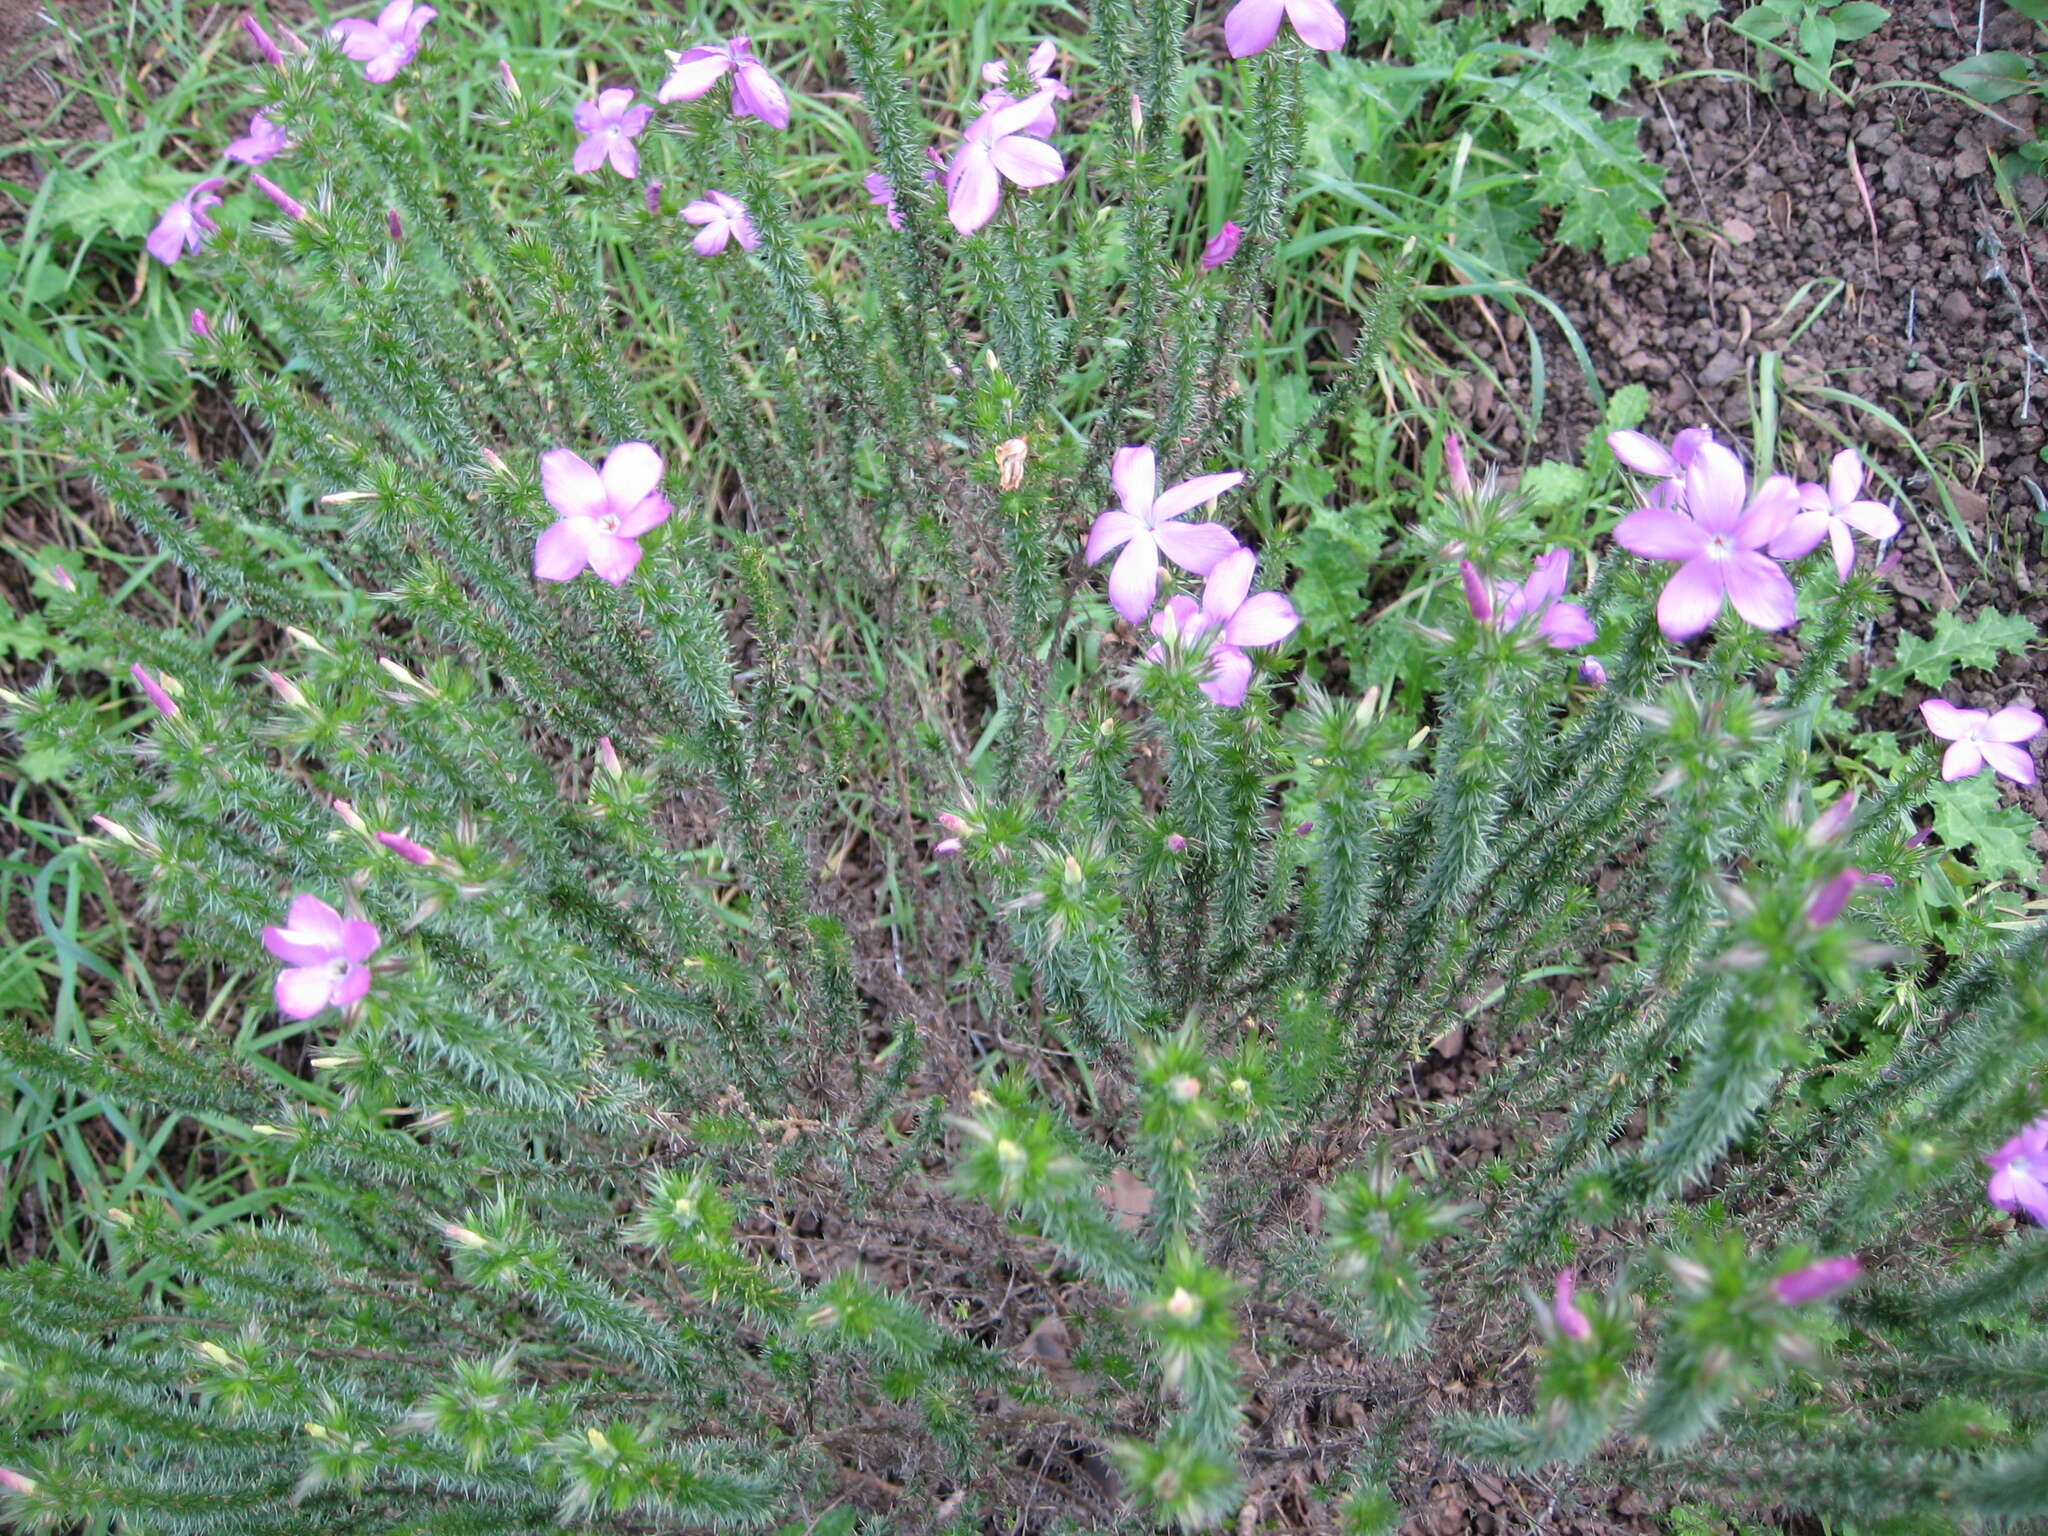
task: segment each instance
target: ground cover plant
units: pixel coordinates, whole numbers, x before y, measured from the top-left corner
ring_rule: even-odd
[[[10,1014],[0,1054],[52,1106],[124,1105],[146,1129],[205,1128],[200,1178],[79,1193],[77,1233],[7,1273],[0,1467],[17,1524],[142,1530],[1141,1529],[1289,1520],[1381,1529],[1415,1504],[1414,1446],[1515,1473],[1626,1480],[1839,1518],[1985,1524],[2044,1513],[2041,1304],[2048,1198],[2039,915],[1953,861],[1942,811],[1997,778],[2031,784],[2038,714],[1929,700],[1895,758],[1841,766],[1817,747],[1899,524],[1852,447],[1809,484],[1768,472],[1701,428],[1647,435],[1637,400],[1535,510],[1453,435],[1409,520],[1416,570],[1399,685],[1304,678],[1303,651],[1342,651],[1269,575],[1281,489],[1360,408],[1420,273],[1397,260],[1288,438],[1249,453],[1243,378],[1302,161],[1308,102],[1347,26],[1322,0],[1234,7],[1207,111],[1233,116],[1246,151],[1229,207],[1188,209],[1190,14],[1173,5],[1097,6],[1083,30],[998,37],[937,96],[879,6],[835,9],[836,69],[803,88],[762,38],[691,28],[671,56],[580,59],[575,90],[442,44],[449,18],[401,1],[298,43],[258,24],[263,109],[158,216],[147,247],[177,292],[189,369],[258,422],[298,494],[185,450],[117,380],[9,379],[27,443],[82,477],[210,599],[200,622],[139,606],[115,564],[38,560],[53,673],[5,700],[15,737],[96,819],[78,851],[214,980],[198,997],[111,976],[80,1023]],[[1408,1074],[1449,1034],[1484,1018],[1517,1043],[1473,1093],[1416,1114]],[[780,138],[807,113],[836,114],[866,201],[795,200]],[[1971,631],[1900,662],[1922,682],[1998,640]],[[1499,1156],[1453,1163],[1450,1139],[1499,1126]],[[1319,1515],[1277,1501],[1308,1451]],[[519,179],[473,175],[484,145],[511,145]],[[668,316],[675,344],[650,348],[635,316]]]

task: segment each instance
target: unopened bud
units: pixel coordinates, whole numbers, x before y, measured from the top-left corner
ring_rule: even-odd
[[[1077,889],[1085,883],[1085,876],[1081,865],[1075,855],[1069,854],[1064,857],[1062,877],[1064,884],[1070,888]]]
[[[1787,1305],[1798,1305],[1826,1298],[1854,1284],[1861,1277],[1863,1266],[1854,1255],[1842,1255],[1818,1260],[1778,1276],[1770,1282],[1770,1290],[1777,1300]]]
[[[326,494],[319,498],[322,505],[343,505],[363,501],[376,499],[376,493],[362,490],[353,490]]]
[[[225,1367],[234,1364],[234,1359],[223,1347],[212,1341],[200,1341],[196,1347],[198,1353],[213,1364]]]
[[[1704,1266],[1693,1260],[1677,1254],[1666,1254],[1665,1263],[1675,1283],[1682,1289],[1693,1295],[1703,1294],[1711,1282],[1711,1274]]]
[[[294,1134],[289,1129],[266,1123],[253,1123],[250,1127],[251,1133],[263,1137],[275,1139],[290,1139]]]
[[[840,1321],[841,1311],[835,1304],[825,1303],[812,1310],[806,1317],[806,1325],[812,1329],[821,1331],[835,1328]]]
[[[955,834],[965,834],[969,831],[968,823],[958,815],[948,812],[940,812],[934,819],[949,832]]]
[[[1471,560],[1467,559],[1460,562],[1460,575],[1465,597],[1473,619],[1480,624],[1490,623],[1495,615],[1491,587]]]
[[[117,1226],[125,1230],[134,1228],[135,1218],[131,1212],[120,1208],[110,1208],[104,1213],[107,1220]]]
[[[323,1441],[329,1438],[329,1432],[325,1426],[318,1423],[309,1421],[303,1425],[303,1431],[308,1438],[318,1441]]]
[[[1582,660],[1578,668],[1578,676],[1581,682],[1595,688],[1604,687],[1608,680],[1607,671],[1602,663],[1595,657],[1587,657]]]
[[[78,589],[75,579],[64,565],[53,565],[49,572],[49,580],[62,591],[68,594],[76,593]]]
[[[416,866],[431,867],[440,862],[432,852],[403,834],[380,830],[373,835],[375,841]]]
[[[961,852],[963,847],[962,839],[956,837],[950,837],[941,840],[934,844],[932,852],[934,858],[941,860],[953,858]]]
[[[402,242],[403,236],[403,226],[400,214],[396,209],[387,210],[387,236],[394,244]]]
[[[1454,494],[1461,498],[1471,498],[1475,491],[1459,435],[1454,432],[1446,433],[1443,443],[1443,454],[1447,478]]]
[[[455,1223],[447,1223],[442,1228],[443,1236],[452,1243],[460,1247],[471,1249],[481,1249],[489,1246],[488,1240],[478,1232]]]
[[[265,669],[264,676],[269,685],[287,705],[299,709],[305,709],[309,706],[306,697],[296,684],[275,670]]]
[[[190,331],[193,336],[203,340],[212,338],[213,333],[208,316],[203,308],[195,307],[190,313],[188,322]]]
[[[603,736],[598,739],[597,753],[601,770],[616,779],[624,774],[622,763],[609,736]]]
[[[280,68],[284,68],[284,59],[277,46],[253,14],[244,14],[240,19],[241,26],[265,60],[272,65]]]
[[[33,1480],[10,1469],[0,1468],[0,1486],[15,1494],[24,1497],[31,1497],[37,1492],[38,1484]]]
[[[336,799],[332,804],[332,809],[339,819],[351,830],[359,834],[366,835],[370,832],[366,823],[350,802],[344,799]]]
[[[1853,818],[1857,799],[1857,793],[1852,789],[1838,796],[1815,820],[1808,829],[1805,840],[1809,847],[1820,847],[1835,843],[1846,832]]]
[[[1575,1304],[1576,1278],[1573,1270],[1566,1268],[1559,1271],[1555,1284],[1552,1307],[1552,1318],[1561,1334],[1577,1342],[1582,1342],[1591,1337],[1592,1329],[1589,1320]]]
[[[169,690],[178,686],[167,674],[158,673],[154,677],[138,662],[129,667],[130,675],[163,718],[174,719],[181,713]]]
[[[514,101],[522,99],[521,89],[508,61],[501,59],[498,63],[498,69],[501,86]]]
[[[402,664],[388,657],[378,657],[378,664],[386,673],[403,686],[422,695],[434,696],[434,691]]]
[[[333,654],[322,642],[308,632],[293,626],[285,626],[285,635],[297,646],[326,656]]]
[[[1167,1085],[1168,1096],[1177,1104],[1186,1105],[1193,1103],[1202,1093],[1202,1084],[1199,1078],[1191,1074],[1180,1074],[1170,1079]]]
[[[1144,122],[1144,109],[1141,96],[1134,91],[1130,96],[1129,109],[1129,117],[1133,134],[1138,135],[1142,134]]]
[[[994,1149],[997,1161],[1006,1173],[1014,1173],[1021,1170],[1027,1163],[1027,1154],[1019,1144],[1008,1138],[999,1138]]]
[[[259,173],[251,172],[250,178],[256,189],[271,201],[289,218],[296,221],[306,218],[306,210],[303,204],[265,177]]]
[[[1177,1321],[1190,1322],[1201,1313],[1201,1301],[1185,1288],[1177,1286],[1164,1305],[1164,1310]]]
[[[1188,845],[1188,839],[1179,833],[1169,833],[1164,840],[1165,845],[1168,850],[1177,853],[1184,851]]]

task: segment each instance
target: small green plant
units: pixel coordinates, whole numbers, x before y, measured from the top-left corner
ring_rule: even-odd
[[[1730,23],[1734,30],[1786,63],[1798,88],[1818,92],[1834,91],[1833,76],[1843,63],[1837,57],[1838,48],[1873,34],[1890,19],[1890,10],[1869,0],[1756,0]],[[1760,77],[1769,89],[1768,72]]]

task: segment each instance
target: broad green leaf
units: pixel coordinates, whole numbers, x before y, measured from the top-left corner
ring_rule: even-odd
[[[2037,822],[2023,807],[2000,805],[1999,782],[1988,767],[1972,777],[1945,784],[1935,792],[1934,831],[1943,846],[1957,850],[1966,846],[1972,850],[1971,863],[1979,873],[1989,879],[2012,878],[2032,886],[2040,881],[2041,861],[2031,848],[2030,839]]]
[[[2025,56],[2009,50],[2001,50],[1968,58],[1942,71],[1939,78],[1980,102],[1993,104],[2026,90],[2032,82],[2032,65]]]
[[[2026,618],[1988,610],[1966,619],[1953,610],[1936,613],[1930,638],[1904,633],[1899,636],[1895,665],[1873,674],[1871,687],[1878,692],[1892,692],[1907,678],[1928,687],[1940,687],[1959,668],[1991,669],[2005,656],[2022,653],[2038,636],[2037,626]]]

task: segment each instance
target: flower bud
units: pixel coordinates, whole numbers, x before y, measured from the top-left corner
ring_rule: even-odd
[[[997,1161],[1006,1174],[1013,1175],[1023,1170],[1027,1162],[1027,1155],[1022,1147],[1012,1139],[1000,1138],[996,1141],[994,1150]]]
[[[1292,829],[1295,836],[1306,836],[1313,831],[1316,823],[1312,820],[1303,820]]]
[[[64,565],[59,564],[51,566],[47,578],[62,591],[68,594],[75,594],[78,589],[76,580]]]
[[[1177,1286],[1164,1305],[1165,1312],[1177,1321],[1187,1323],[1198,1318],[1202,1309],[1200,1300],[1184,1287]]]
[[[218,1343],[209,1340],[197,1343],[196,1350],[204,1358],[215,1365],[224,1367],[231,1366],[234,1362],[233,1357]]]
[[[1582,1310],[1575,1306],[1576,1283],[1574,1271],[1568,1267],[1559,1271],[1555,1284],[1552,1307],[1552,1318],[1561,1334],[1576,1342],[1582,1342],[1592,1337],[1592,1328]]]
[[[1838,841],[1848,828],[1853,819],[1857,798],[1856,792],[1852,789],[1840,795],[1816,818],[1807,831],[1805,841],[1809,847],[1822,847]]]
[[[254,15],[246,13],[240,18],[240,24],[266,62],[283,69],[285,61],[279,49]]]
[[[416,866],[431,867],[440,862],[432,852],[403,834],[386,831],[379,831],[372,835],[375,841]]]
[[[274,670],[265,669],[264,675],[268,684],[288,706],[298,709],[307,709],[308,701],[302,691],[293,682]]]
[[[659,214],[663,183],[659,180],[649,180],[644,189],[644,203],[646,211],[650,216]]]
[[[953,813],[942,812],[935,817],[936,821],[949,832],[955,834],[965,834],[969,829],[968,825],[964,819]]]
[[[516,101],[522,99],[521,89],[508,61],[501,59],[498,63],[498,70],[501,85],[509,97]]]
[[[355,810],[350,802],[344,799],[335,799],[331,807],[339,819],[351,830],[367,836],[369,830],[365,821]]]
[[[303,204],[261,174],[252,172],[250,178],[256,189],[272,202],[281,212],[294,221],[303,220],[306,216],[306,210]]]
[[[447,1240],[460,1247],[471,1249],[481,1249],[489,1246],[489,1240],[472,1229],[453,1223],[443,1225],[442,1234]]]
[[[934,859],[949,859],[958,855],[962,851],[963,843],[959,837],[950,837],[941,840],[934,845],[932,852]]]
[[[402,242],[403,236],[403,226],[400,214],[396,209],[387,210],[387,236],[394,244]]]
[[[1243,229],[1234,222],[1226,220],[1204,247],[1200,257],[1200,263],[1203,268],[1212,270],[1228,263],[1236,254],[1242,241]]]
[[[1443,444],[1443,455],[1447,479],[1454,494],[1461,498],[1473,497],[1474,488],[1460,438],[1456,432],[1445,433]]]
[[[1586,657],[1581,662],[1578,669],[1578,676],[1581,682],[1595,688],[1604,687],[1608,680],[1608,674],[1604,666],[1596,657]]]
[[[7,1468],[0,1468],[0,1486],[13,1493],[25,1497],[33,1496],[37,1492],[38,1485],[35,1481],[19,1473]]]
[[[1862,1264],[1854,1255],[1843,1255],[1818,1260],[1774,1278],[1770,1283],[1770,1291],[1778,1301],[1787,1305],[1798,1305],[1827,1298],[1855,1283],[1862,1275]]]
[[[1815,928],[1827,927],[1839,916],[1862,881],[1861,873],[1852,868],[1842,871],[1817,889],[1809,901],[1806,914],[1809,922]]]
[[[131,676],[163,718],[175,720],[181,712],[166,687],[172,682],[167,675],[159,673],[154,677],[139,663],[133,663],[129,669]]]
[[[1482,576],[1471,560],[1467,559],[1460,562],[1460,575],[1466,601],[1474,621],[1483,624],[1490,623],[1494,616],[1493,598],[1490,585]]]
[[[999,474],[999,486],[1002,491],[1015,491],[1022,486],[1028,452],[1028,440],[1020,435],[997,445],[994,455]]]
[[[1169,1080],[1166,1086],[1168,1097],[1178,1104],[1185,1106],[1193,1103],[1201,1095],[1202,1085],[1200,1078],[1186,1073],[1175,1076]]]
[[[805,1322],[810,1329],[822,1331],[837,1327],[841,1317],[841,1311],[835,1304],[826,1303],[818,1306],[806,1315]]]
[[[1188,840],[1179,833],[1172,833],[1167,835],[1164,841],[1166,848],[1171,851],[1177,853],[1184,851],[1188,845]]]
[[[597,750],[600,767],[607,774],[615,778],[621,777],[623,773],[622,763],[609,736],[603,736],[598,739]]]
[[[189,313],[189,332],[195,337],[203,340],[212,338],[213,333],[208,316],[203,308],[196,307]]]

